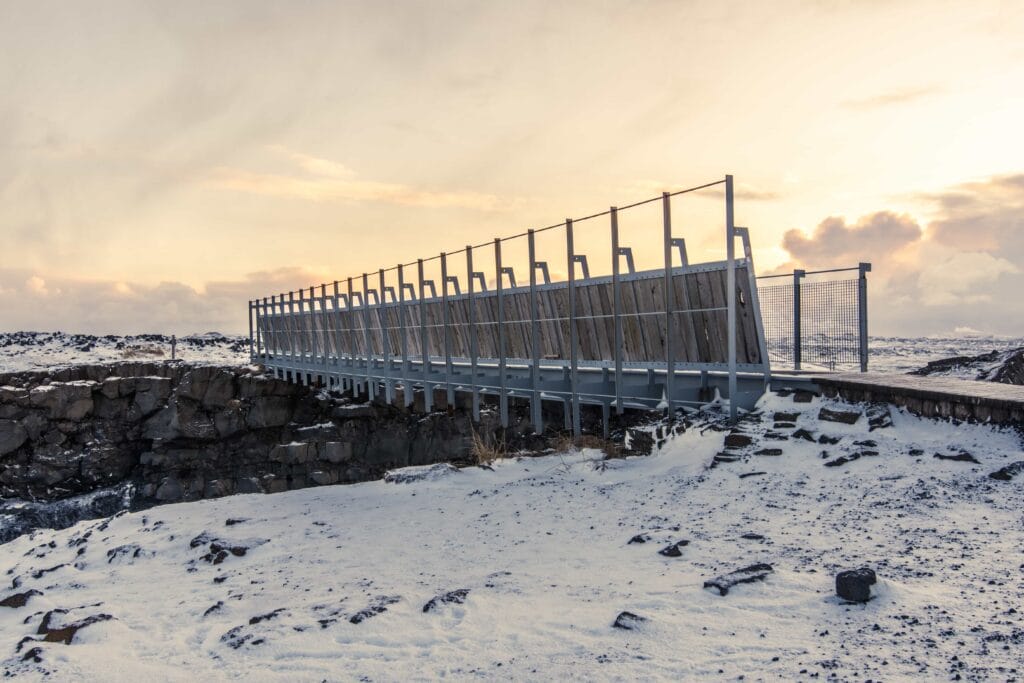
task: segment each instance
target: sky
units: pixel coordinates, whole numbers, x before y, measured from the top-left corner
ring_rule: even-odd
[[[724,177],[736,177],[736,222],[750,228],[758,274],[871,263],[871,332],[913,336],[964,332],[1024,336],[1024,8],[1021,2],[884,1],[670,2],[655,0],[568,2],[64,2],[0,0],[0,328],[100,333],[246,331],[247,300],[436,255]],[[673,233],[686,239],[691,262],[724,257],[724,213],[720,187],[673,200]],[[658,265],[662,224],[657,205],[622,213],[623,243],[635,246],[641,267]],[[608,224],[597,218],[577,228],[577,250],[589,253],[595,273],[608,268]],[[540,254],[556,265],[565,256],[553,235]],[[509,247],[506,263],[525,263],[523,240]]]

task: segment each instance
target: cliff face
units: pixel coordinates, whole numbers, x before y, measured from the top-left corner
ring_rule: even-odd
[[[0,374],[0,496],[36,500],[55,500],[131,481],[144,501],[160,502],[201,499],[246,492],[273,492],[315,485],[358,482],[379,477],[388,468],[468,459],[473,425],[462,412],[414,414],[386,404],[354,404],[351,400],[266,377],[251,368],[228,368],[170,363],[125,363],[79,366],[55,371]],[[485,439],[494,438],[501,427],[486,413],[476,431]],[[519,439],[523,433],[512,430],[505,438]]]

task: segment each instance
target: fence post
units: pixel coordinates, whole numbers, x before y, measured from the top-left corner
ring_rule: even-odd
[[[577,438],[581,436],[581,421],[578,388],[578,361],[577,342],[578,334],[576,320],[576,304],[575,265],[576,261],[574,249],[573,224],[572,219],[566,219],[567,264],[569,273],[568,282],[570,345],[570,380],[572,423],[573,435]]]
[[[496,329],[498,342],[499,403],[499,413],[501,426],[507,429],[509,421],[506,371],[507,366],[506,353],[506,343],[504,321],[504,294],[501,242],[499,238],[494,238],[496,285],[497,311]]]
[[[452,365],[450,321],[448,298],[448,282],[447,255],[444,251],[440,253],[440,259],[442,290],[442,327],[445,363],[445,382],[447,407],[454,405],[454,390],[451,383]]]
[[[728,375],[730,414],[730,420],[735,422],[737,417],[737,347],[736,332],[737,328],[736,309],[736,275],[734,225],[734,204],[733,179],[732,175],[726,175],[726,235],[727,257],[727,316],[728,338],[727,342],[728,350]]]
[[[407,333],[407,326],[405,302],[405,289],[404,266],[400,263],[397,267],[399,283],[399,326],[401,338],[402,370],[401,374],[403,386],[403,403],[406,408],[413,404],[413,392],[409,375],[409,359]]]
[[[386,278],[384,269],[380,268],[378,274],[380,297],[380,323],[382,335],[382,351],[385,398],[386,403],[391,404],[393,400],[393,381],[391,380],[392,358],[389,333],[389,318],[385,307]]]
[[[537,266],[536,255],[535,234],[533,229],[528,229],[528,254],[530,278],[529,283],[531,326],[531,361],[530,374],[531,398],[531,422],[536,433],[543,433],[542,403],[539,386],[540,344],[539,316],[536,286],[536,276]]]
[[[802,358],[802,330],[801,319],[802,315],[801,302],[801,279],[806,276],[806,271],[802,269],[795,269],[793,272],[793,348],[794,370],[797,371],[801,370]]]
[[[867,372],[868,368],[868,351],[867,282],[866,273],[871,271],[871,263],[860,262],[858,269],[859,270],[858,285],[858,305],[859,327],[859,345],[860,367],[861,372]]]
[[[469,318],[471,379],[472,395],[472,418],[474,422],[479,422],[480,416],[480,398],[477,380],[478,339],[477,335],[475,302],[473,297],[474,291],[474,275],[472,253],[473,247],[468,244],[466,248],[467,260],[467,272],[468,280],[467,299]]]
[[[368,397],[371,400],[375,399],[376,391],[375,383],[372,378],[373,365],[372,360],[373,353],[372,352],[371,317],[369,301],[369,295],[368,274],[363,272],[363,285],[362,302],[364,310],[364,336],[366,344],[365,363],[366,361],[366,380],[367,384],[366,388]]]
[[[666,335],[665,342],[666,364],[665,390],[666,404],[666,414],[671,422],[674,414],[673,406],[674,390],[673,319],[673,312],[675,308],[674,293],[672,278],[672,233],[670,207],[670,195],[667,191],[662,193],[663,214],[664,268],[664,300],[666,323]]]
[[[428,381],[431,370],[428,335],[426,323],[426,313],[424,275],[424,264],[423,259],[417,259],[418,273],[418,288],[420,324],[421,368],[423,379],[424,413],[429,413],[433,410],[432,401],[433,397],[431,386]]]
[[[620,274],[620,252],[617,207],[610,207],[612,259],[613,270],[612,275],[614,336],[613,348],[614,362],[615,403],[617,415],[622,415],[624,410],[622,391],[623,357],[623,334],[621,314],[622,302]]]

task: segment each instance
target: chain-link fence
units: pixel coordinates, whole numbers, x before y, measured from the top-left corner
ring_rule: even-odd
[[[775,369],[812,370],[867,370],[867,329],[866,274],[871,268],[870,264],[864,262],[855,268],[814,271],[795,270],[792,274],[758,277],[758,292],[770,361]],[[856,277],[848,277],[846,273],[856,273]]]

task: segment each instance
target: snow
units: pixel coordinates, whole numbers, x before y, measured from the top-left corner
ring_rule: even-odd
[[[840,679],[1015,678],[1021,666],[1024,522],[1022,481],[994,482],[986,474],[1024,457],[1017,431],[923,420],[893,409],[893,427],[870,432],[866,419],[849,426],[818,420],[819,408],[852,409],[829,399],[803,404],[768,394],[742,428],[756,440],[741,460],[709,468],[725,437],[712,420],[675,435],[653,456],[606,461],[597,449],[495,462],[492,469],[466,468],[454,476],[415,476],[401,486],[383,481],[171,505],[19,538],[4,547],[1,568],[15,587],[0,595],[40,590],[22,609],[0,608],[0,654],[6,671],[59,680],[417,680],[447,677],[509,680],[722,679],[772,680],[835,676]],[[844,605],[834,594],[835,572],[867,565],[879,572],[874,598],[865,605]],[[52,617],[59,626],[104,613],[114,618],[83,627],[70,643],[17,643],[35,633],[46,611],[69,609]],[[702,587],[707,579],[762,561],[774,568],[764,581],[736,586],[725,597]],[[796,427],[841,439],[835,446],[795,439],[771,441],[774,411],[797,412]],[[879,455],[829,468],[822,457],[863,450],[870,439]],[[623,610],[642,617],[631,631],[611,627]],[[935,459],[961,450],[971,452],[982,464]],[[658,549],[688,539],[680,557],[663,557]],[[752,455],[765,445],[784,449],[780,457]],[[423,611],[429,600],[449,593],[456,598]],[[20,660],[30,647],[40,647],[39,662]],[[647,543],[628,543],[637,533],[649,536]]]

